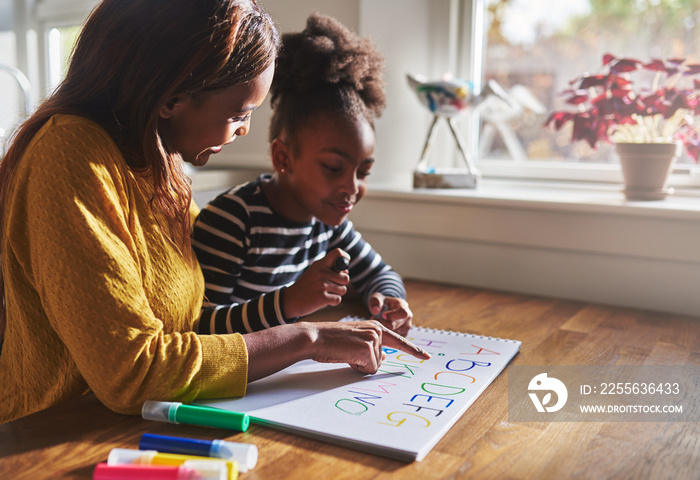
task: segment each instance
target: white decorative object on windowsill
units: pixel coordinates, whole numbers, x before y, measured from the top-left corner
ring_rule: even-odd
[[[458,117],[471,109],[477,109],[489,96],[496,96],[508,103],[513,103],[509,96],[497,82],[491,80],[480,93],[475,94],[473,84],[467,80],[446,78],[438,81],[429,81],[423,77],[407,74],[408,82],[422,104],[434,115],[419,162],[414,172],[414,188],[476,188],[481,176],[479,171],[476,167],[456,124]],[[440,119],[444,119],[447,123],[454,138],[465,164],[465,168],[447,169],[436,169],[429,165],[429,156],[436,127]]]

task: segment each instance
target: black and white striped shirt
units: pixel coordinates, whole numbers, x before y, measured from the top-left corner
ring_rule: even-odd
[[[291,222],[276,214],[271,208],[260,185],[271,177],[266,174],[253,181],[231,189],[212,200],[201,212],[194,224],[192,244],[202,269],[206,284],[206,293],[198,328],[199,333],[242,333],[260,330],[296,320],[285,316],[282,301],[285,289],[294,283],[309,266],[335,248],[341,248],[351,256],[349,271],[351,283],[367,303],[370,295],[376,291],[391,297],[406,298],[406,292],[401,277],[391,269],[353,227],[349,219],[335,227],[326,225],[314,218],[308,223]]]

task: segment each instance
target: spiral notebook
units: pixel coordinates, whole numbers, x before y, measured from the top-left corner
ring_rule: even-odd
[[[421,360],[397,350],[384,348],[387,357],[375,375],[362,375],[345,364],[323,364],[312,361],[299,362],[278,373],[249,384],[246,396],[241,398],[200,401],[199,403],[219,408],[248,413],[254,423],[405,461],[421,461],[505,367],[519,350],[522,342],[449,331],[413,327],[406,337],[432,354],[430,360]],[[349,317],[342,320],[362,320]]]

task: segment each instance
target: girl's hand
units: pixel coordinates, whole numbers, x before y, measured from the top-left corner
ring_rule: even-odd
[[[379,321],[385,326],[391,330],[403,336],[407,334],[412,325],[412,313],[406,300],[399,298],[391,297],[387,297],[380,293],[374,292],[370,297],[368,306],[373,317]]]
[[[342,298],[347,292],[347,286],[350,280],[347,270],[339,272],[332,267],[334,263],[341,255],[349,259],[349,255],[340,249],[334,249],[323,258],[310,265],[294,284],[287,288],[284,294],[284,307],[285,315],[290,318],[301,317],[312,313],[326,306],[332,306],[340,304]]]

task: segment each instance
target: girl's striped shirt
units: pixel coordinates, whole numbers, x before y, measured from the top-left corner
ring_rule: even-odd
[[[349,271],[351,283],[367,303],[371,293],[378,292],[390,297],[405,298],[406,292],[401,278],[361,236],[347,219],[338,226],[328,226],[314,218],[308,224],[288,221],[274,212],[261,188],[261,183],[269,180],[270,175],[266,174],[253,181],[231,189],[212,200],[200,213],[194,224],[192,244],[202,269],[206,284],[206,293],[198,326],[199,333],[243,333],[256,331],[297,320],[284,315],[283,300],[286,288],[294,283],[309,266],[335,248],[341,248],[351,256]]]

